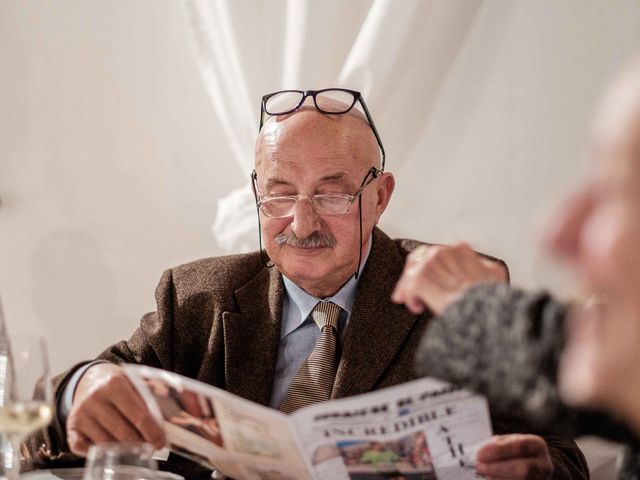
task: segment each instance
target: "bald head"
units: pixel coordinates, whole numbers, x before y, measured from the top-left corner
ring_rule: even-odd
[[[395,185],[393,175],[387,172],[372,175],[371,166],[379,167],[381,159],[377,141],[367,121],[353,109],[345,114],[324,114],[313,108],[301,108],[290,114],[272,117],[263,126],[256,143],[257,194],[264,199],[281,203],[296,200],[285,216],[276,216],[259,209],[263,243],[269,258],[281,273],[309,293],[320,298],[331,296],[340,289],[357,270],[361,253],[369,242],[374,228],[388,204]],[[334,205],[344,205],[344,210],[335,211]]]
[[[594,121],[594,134],[597,150],[626,150],[625,155],[630,154],[638,160],[640,167],[640,57],[638,57],[616,78],[604,97]]]
[[[324,114],[312,107],[304,107],[292,113],[269,118],[265,123],[257,138],[255,152],[256,168],[260,169],[264,162],[275,161],[293,151],[309,150],[309,157],[300,161],[321,161],[325,157],[340,156],[353,167],[358,168],[374,166],[380,168],[380,152],[376,138],[365,116],[355,108],[344,114]]]

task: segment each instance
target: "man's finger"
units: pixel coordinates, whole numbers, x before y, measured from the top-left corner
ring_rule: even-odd
[[[416,297],[412,297],[404,301],[405,306],[409,311],[415,315],[418,315],[424,312],[427,308],[425,304]]]
[[[91,445],[90,439],[80,432],[70,428],[67,432],[67,441],[71,451],[73,453],[80,456],[86,456],[88,450]]]
[[[127,379],[123,379],[122,385],[118,388],[112,400],[112,404],[136,431],[143,440],[158,448],[164,446],[165,440],[164,431],[153,416],[152,416],[144,402]]]
[[[438,251],[434,259],[441,263],[451,275],[459,281],[467,277],[468,273],[461,257],[460,246],[447,246]]]
[[[102,426],[119,442],[127,442],[132,443],[146,441],[135,425],[130,422],[126,416],[112,404],[104,404],[102,408],[100,419]]]
[[[420,245],[410,253],[409,256],[410,263],[415,263],[421,261],[424,257],[430,253],[430,247],[426,245]]]
[[[459,281],[455,273],[450,270],[441,257],[426,258],[415,267],[415,278],[417,290],[421,287],[424,287],[425,293],[429,293],[429,289],[437,286],[444,290],[458,289]]]
[[[547,450],[546,442],[542,438],[535,435],[514,434],[495,437],[493,441],[483,446],[477,453],[477,461],[487,463],[520,458],[534,457],[541,454],[546,454]]]
[[[74,453],[85,455],[88,448],[87,440],[89,444],[102,443],[108,443],[116,440],[107,429],[105,429],[99,421],[93,417],[89,416],[84,416],[81,420],[73,421],[72,417],[69,418],[70,422],[67,427],[67,435],[70,448]]]
[[[506,282],[507,280],[507,272],[505,268],[501,263],[484,258],[481,258],[482,266],[487,270],[491,272],[492,276],[495,281],[499,281]]]
[[[488,273],[484,267],[481,256],[468,245],[463,243],[454,247],[457,253],[456,259],[458,263],[459,268],[461,268],[464,275],[465,280],[471,282],[477,279],[486,279]]]

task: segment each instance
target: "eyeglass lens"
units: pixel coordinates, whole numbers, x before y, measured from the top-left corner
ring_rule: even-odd
[[[347,212],[352,202],[352,198],[336,195],[315,195],[309,199],[314,209],[318,214],[325,215],[340,215]],[[296,198],[286,197],[288,198],[272,198],[265,201],[260,205],[263,212],[266,216],[276,218],[288,217],[293,214],[295,208],[299,200]]]
[[[328,89],[316,93],[315,98],[316,107],[321,111],[328,113],[344,113],[351,109],[356,99],[350,92],[334,89]],[[270,115],[279,115],[287,113],[299,108],[304,99],[304,92],[300,91],[283,91],[275,94],[268,98],[265,103],[265,112]]]

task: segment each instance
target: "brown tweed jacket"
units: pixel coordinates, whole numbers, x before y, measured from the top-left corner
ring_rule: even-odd
[[[267,268],[257,253],[203,259],[168,270],[164,273],[156,291],[157,311],[143,316],[139,327],[128,341],[122,341],[108,348],[98,358],[118,363],[129,362],[149,365],[169,370],[223,388],[232,393],[264,405],[270,401],[278,350],[284,288],[281,275],[276,268]],[[421,243],[413,240],[392,240],[376,227],[374,231],[371,252],[361,278],[344,340],[332,398],[347,397],[415,379],[414,364],[415,351],[431,314],[415,316],[403,307],[390,302],[390,296],[404,266],[406,255]],[[69,459],[62,425],[53,424],[45,439],[34,437],[31,442],[31,451],[37,451],[35,464],[41,467],[57,460],[58,464]],[[201,467],[173,455],[163,467],[190,478],[208,478],[210,473]],[[560,461],[571,463],[581,455],[573,443],[560,443]],[[73,370],[60,378],[59,393]]]

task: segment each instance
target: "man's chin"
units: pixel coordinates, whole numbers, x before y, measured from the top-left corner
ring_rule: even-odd
[[[561,397],[564,402],[575,407],[588,407],[597,408],[599,403],[597,394],[598,388],[598,382],[593,369],[592,362],[586,359],[591,353],[579,347],[572,346],[564,350],[560,364],[558,376],[559,382],[559,392]]]
[[[601,393],[603,389],[603,376],[599,373],[602,353],[599,349],[598,324],[601,320],[597,312],[592,307],[570,314],[568,321],[567,342],[560,361],[558,374],[560,395],[567,404],[580,407],[598,408],[602,406]]]

